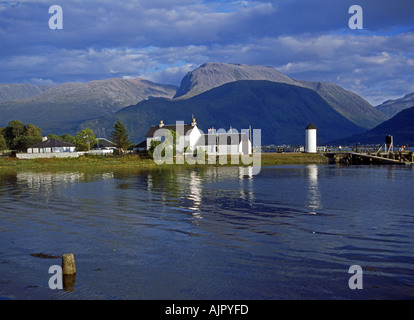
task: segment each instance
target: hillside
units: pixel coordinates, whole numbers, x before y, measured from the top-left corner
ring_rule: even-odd
[[[372,128],[390,118],[388,117],[378,110],[365,100],[356,94],[345,89],[333,83],[323,82],[313,82],[297,81],[304,87],[314,90],[338,112],[358,126],[368,129]]]
[[[376,106],[376,109],[380,110],[382,112],[390,118],[394,116],[398,113],[405,109],[410,108],[414,106],[414,92],[409,94],[408,94],[403,97],[398,99],[385,101],[385,102],[380,105]]]
[[[49,86],[41,86],[29,84],[20,84],[0,84],[0,103],[9,101],[27,99],[35,96],[44,92],[50,88]]]
[[[354,93],[348,91],[333,83],[300,81],[290,78],[272,67],[222,63],[206,63],[188,73],[183,79],[174,99],[183,99],[188,98],[230,82],[245,80],[264,80],[295,85],[311,89],[315,91],[334,109],[358,126],[369,129],[388,119],[382,112],[376,109],[364,99]]]
[[[9,120],[18,119],[25,123],[32,123],[47,131],[59,132],[72,129],[76,127],[82,122],[88,119],[99,117],[116,112],[126,106],[135,104],[143,100],[155,97],[171,98],[176,92],[177,87],[157,84],[141,79],[111,79],[107,80],[92,81],[87,83],[67,83],[52,87],[42,93],[23,100],[0,103],[0,109],[1,115],[0,122],[0,126],[6,126]]]
[[[162,120],[167,124],[174,124],[176,120],[190,123],[192,115],[196,117],[199,128],[205,132],[212,126],[217,129],[229,129],[229,125],[238,130],[247,129],[251,125],[253,129],[261,129],[262,144],[303,144],[305,128],[311,121],[318,129],[318,137],[320,144],[333,138],[339,138],[363,131],[360,127],[355,125],[337,112],[313,90],[288,84],[265,81],[237,81],[220,86],[188,99],[174,100],[153,99],[125,108],[114,114],[82,123],[82,127],[88,127],[94,129],[97,133],[98,128],[111,128],[117,119],[121,120],[126,126],[130,133],[131,139],[137,143],[142,141],[149,126],[158,124]]]
[[[355,135],[339,141],[338,142],[350,144],[354,144],[358,142],[362,144],[383,144],[387,135],[393,135],[394,145],[407,145],[405,144],[414,145],[414,107],[411,107],[400,112],[395,116],[374,128],[364,133]]]

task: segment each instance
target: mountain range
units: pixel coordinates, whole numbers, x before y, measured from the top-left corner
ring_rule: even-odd
[[[75,131],[83,121],[114,113],[127,106],[155,97],[172,98],[178,87],[153,83],[142,79],[121,79],[115,78],[113,79],[92,81],[87,83],[67,83],[46,88],[39,88],[39,93],[31,96],[26,86],[22,87],[18,84],[7,85],[12,89],[5,90],[6,86],[0,88],[0,92],[14,92],[14,98],[19,94],[24,98],[7,101],[0,103],[0,126],[6,126],[10,120],[19,120],[25,123],[32,123],[43,129],[44,133],[54,133],[58,134]],[[7,94],[0,93],[1,97]],[[12,93],[7,96],[13,97]]]
[[[49,86],[42,86],[30,84],[0,84],[0,103],[15,100],[20,100],[33,97],[42,93],[50,88]]]
[[[335,144],[353,144],[357,143],[366,144],[384,144],[386,135],[393,135],[394,146],[405,145],[414,145],[414,107],[404,109],[390,119],[371,129],[361,134],[357,134],[346,138],[335,141]]]
[[[320,143],[362,133],[373,128],[389,119],[379,108],[375,108],[361,97],[333,83],[303,81],[290,78],[272,67],[219,63],[206,63],[186,74],[179,87],[159,84],[141,79],[114,79],[93,81],[86,83],[67,83],[51,87],[16,84],[10,85],[0,85],[0,126],[6,126],[8,121],[17,119],[27,123],[32,123],[43,129],[43,134],[75,133],[81,128],[90,127],[96,133],[111,129],[117,119],[123,121],[130,133],[131,139],[137,143],[143,140],[145,133],[149,126],[158,124],[161,119],[166,123],[174,123],[178,119],[189,123],[193,114],[202,130],[207,130],[208,127],[246,129],[250,126],[262,130],[262,144],[303,144],[305,128],[310,121],[317,126]]]
[[[182,79],[180,86],[174,98],[177,99],[188,98],[201,93],[230,82],[245,80],[264,80],[289,84],[311,89],[315,91],[338,112],[362,128],[371,128],[388,119],[384,114],[376,109],[365,100],[359,96],[333,83],[325,82],[313,82],[296,80],[289,77],[274,68],[265,66],[255,66],[239,64],[235,64],[215,63],[213,62],[204,64],[190,72]]]
[[[386,101],[380,105],[376,106],[376,109],[380,110],[382,112],[387,116],[391,118],[403,110],[414,106],[414,92],[409,94],[408,94],[403,97],[398,99],[390,100]]]
[[[96,130],[100,128],[108,128],[118,119],[122,121],[129,131],[132,139],[136,141],[142,140],[148,128],[148,124],[157,125],[162,119],[165,124],[173,124],[177,121],[191,122],[191,116],[195,117],[200,129],[207,133],[208,128],[212,127],[227,130],[231,127],[239,131],[243,129],[261,129],[261,144],[298,144],[304,141],[305,127],[311,122],[320,129],[319,134],[320,141],[347,136],[354,133],[362,132],[363,130],[337,112],[313,90],[287,84],[261,80],[249,81],[244,80],[225,84],[184,100],[175,100],[155,99],[144,101],[136,105],[125,108],[114,114],[98,119],[88,121],[81,126]]]

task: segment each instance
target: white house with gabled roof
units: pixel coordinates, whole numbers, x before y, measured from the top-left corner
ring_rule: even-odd
[[[163,137],[165,137],[165,130],[171,130],[177,132],[180,136],[184,136],[184,148],[190,147],[190,149],[194,149],[195,144],[196,144],[200,137],[203,133],[197,126],[196,120],[194,117],[191,124],[181,124],[178,122],[174,125],[165,125],[161,119],[159,125],[150,127],[147,132],[145,136],[146,140],[146,149],[149,150],[151,146],[151,141],[155,140],[156,141],[162,141]]]
[[[209,155],[252,155],[252,145],[250,139],[246,133],[238,133],[237,130],[231,129],[227,132],[220,132],[220,129],[217,133],[214,129],[210,129],[208,133],[201,136],[196,145],[196,148],[200,148],[205,151]]]
[[[208,134],[204,134],[203,131],[198,128],[194,117],[191,124],[183,124],[181,126],[178,122],[174,125],[164,125],[163,120],[160,121],[159,125],[150,127],[145,135],[146,139],[146,150],[149,150],[151,146],[151,140],[162,141],[166,135],[165,130],[171,130],[179,133],[180,137],[184,135],[184,149],[187,152],[191,152],[199,148],[203,150],[209,155],[252,155],[252,144],[248,135],[244,132],[239,133],[238,131],[230,127],[229,132],[222,129],[217,131],[212,128],[208,130]]]

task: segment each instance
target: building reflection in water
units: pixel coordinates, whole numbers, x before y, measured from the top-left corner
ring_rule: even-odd
[[[16,179],[18,184],[21,184],[28,188],[29,191],[34,194],[38,194],[40,193],[45,194],[52,193],[56,187],[60,187],[62,186],[79,182],[87,182],[105,180],[114,178],[114,173],[112,172],[95,173],[93,174],[82,172],[39,172],[24,171],[16,173]]]
[[[317,210],[321,208],[321,198],[319,189],[318,176],[318,166],[315,164],[311,165],[306,166],[306,173],[308,180],[307,204],[307,208],[310,209],[310,214],[316,214]]]
[[[227,167],[211,167],[206,169],[184,170],[174,170],[167,172],[154,172],[146,174],[146,189],[148,193],[147,197],[148,201],[159,201],[165,206],[180,207],[189,210],[195,219],[202,219],[203,212],[202,205],[204,201],[210,204],[208,197],[213,193],[224,198],[237,196],[242,201],[252,204],[254,200],[253,181],[253,168]],[[234,185],[231,181],[240,181]]]
[[[239,167],[239,188],[240,198],[244,200],[249,202],[251,206],[252,205],[254,201],[253,176],[253,167],[249,166],[251,167]]]

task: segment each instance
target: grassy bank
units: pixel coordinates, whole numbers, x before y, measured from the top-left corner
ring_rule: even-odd
[[[114,156],[97,156],[91,155],[89,156],[81,156],[77,158],[50,158],[28,159],[23,159],[4,157],[0,158],[0,168],[25,168],[29,169],[52,168],[65,168],[69,169],[101,167],[132,167],[130,166],[139,167],[151,167],[156,165],[152,160],[139,157],[138,155]]]
[[[150,159],[141,157],[138,155],[112,156],[100,156],[91,155],[87,156],[82,156],[78,158],[51,158],[31,159],[27,160],[5,157],[0,157],[0,168],[45,169],[55,169],[59,168],[66,169],[97,168],[109,168],[113,167],[120,168],[153,168],[159,166]],[[261,166],[294,164],[319,164],[328,163],[328,158],[321,154],[287,153],[261,153]],[[189,164],[180,164],[175,166],[184,166],[189,167],[194,166]],[[227,164],[231,165],[230,157]],[[199,164],[196,166],[205,166]],[[171,165],[162,165],[166,167]]]
[[[329,160],[324,154],[316,153],[317,154],[299,153],[261,153],[261,165],[264,166],[278,165],[299,164],[328,164]]]

